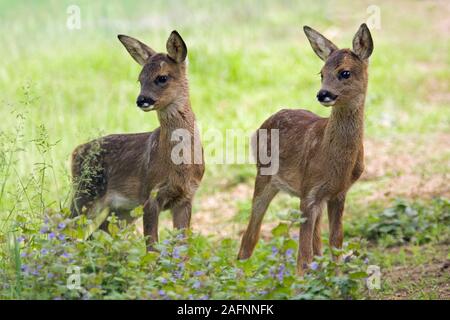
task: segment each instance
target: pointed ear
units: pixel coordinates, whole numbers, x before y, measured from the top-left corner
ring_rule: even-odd
[[[303,29],[315,53],[324,61],[326,61],[328,57],[333,51],[337,50],[339,48],[321,34],[315,30],[307,26],[304,26]]]
[[[355,54],[357,54],[360,59],[365,60],[369,58],[372,53],[373,49],[373,41],[369,30],[366,24],[364,23],[363,23],[355,35],[353,41],[353,50]]]
[[[185,43],[177,31],[174,30],[169,37],[166,44],[167,54],[168,52],[169,57],[176,61],[178,63],[185,61],[187,54],[187,48]]]
[[[118,35],[118,38],[136,62],[137,62],[141,65],[144,65],[152,55],[157,53],[152,49],[143,43],[136,39],[125,35]]]

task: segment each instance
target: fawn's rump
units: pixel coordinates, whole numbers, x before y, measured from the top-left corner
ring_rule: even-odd
[[[81,213],[82,207],[95,200],[104,196],[106,192],[107,182],[106,171],[105,164],[103,160],[102,151],[100,142],[96,140],[79,146],[74,151],[72,155],[72,169],[73,191],[73,199],[71,209],[72,216]]]
[[[145,161],[143,157],[146,153],[147,147],[151,132],[146,133],[110,135],[89,142],[79,146],[73,151],[72,158],[73,199],[71,209],[72,215],[76,215],[80,213],[83,206],[87,206],[95,200],[103,198],[112,209],[126,209],[130,210],[138,205],[139,192],[139,186],[133,177],[138,177],[140,173],[134,172],[138,161]],[[131,186],[131,188],[123,188],[124,185]],[[136,153],[142,158],[136,158]],[[134,149],[134,153],[130,152]]]

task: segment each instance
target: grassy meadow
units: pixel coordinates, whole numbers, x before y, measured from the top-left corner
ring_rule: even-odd
[[[296,265],[287,253],[294,248],[297,229],[282,229],[292,224],[279,224],[292,209],[298,209],[298,199],[280,194],[272,203],[265,218],[260,246],[254,259],[242,263],[235,261],[240,237],[248,221],[255,171],[253,164],[209,164],[206,154],[206,172],[194,204],[192,247],[184,253],[192,257],[191,269],[170,286],[162,280],[172,273],[173,253],[169,262],[152,267],[150,285],[135,275],[146,276],[145,265],[158,258],[142,253],[143,237],[128,230],[112,232],[111,238],[100,233],[92,244],[81,244],[71,253],[79,265],[84,265],[83,255],[97,257],[100,270],[102,250],[94,247],[113,246],[110,257],[121,254],[119,248],[133,252],[133,241],[139,243],[136,263],[121,271],[126,275],[105,285],[95,268],[90,269],[92,288],[83,293],[84,298],[181,298],[265,298],[289,299],[326,298],[449,299],[450,181],[450,5],[445,1],[327,1],[265,1],[159,1],[77,1],[81,16],[81,29],[69,30],[66,25],[72,1],[0,1],[0,246],[0,269],[5,285],[0,290],[0,298],[81,298],[74,293],[67,294],[61,286],[54,290],[54,281],[47,277],[29,282],[21,273],[21,258],[29,257],[33,250],[50,250],[53,245],[39,230],[44,217],[55,212],[65,212],[70,200],[70,154],[77,145],[104,134],[151,131],[158,126],[156,114],[141,112],[134,104],[140,88],[137,79],[140,68],[117,40],[117,34],[126,34],[137,38],[159,51],[165,51],[166,38],[174,28],[181,34],[188,47],[191,103],[202,131],[236,129],[251,134],[269,116],[282,108],[304,108],[326,117],[331,112],[316,101],[322,62],[313,52],[302,30],[302,25],[308,25],[323,33],[341,47],[349,47],[354,34],[362,22],[373,21],[373,10],[379,13],[379,25],[371,28],[375,49],[370,61],[365,123],[366,171],[349,192],[345,214],[346,239],[363,253],[354,266],[341,266],[349,275],[347,288],[328,292],[328,286],[340,286],[331,280],[332,266],[325,267],[302,280],[287,277],[273,280],[261,261],[268,261],[267,269],[279,267],[273,248],[286,253],[285,264],[292,268]],[[357,279],[366,254],[382,270],[381,290],[368,291]],[[162,215],[162,239],[171,239],[171,219],[165,211]],[[64,261],[50,262],[38,256],[44,268],[63,268]],[[204,267],[201,283],[191,282],[189,274]],[[229,296],[215,295],[212,290],[218,287],[236,294]],[[221,244],[216,257],[205,255],[204,251],[214,249],[217,242]],[[230,282],[242,269],[244,276],[237,285]],[[247,296],[238,292],[252,292],[255,287],[261,295]],[[221,269],[217,261],[231,265],[230,269]],[[24,244],[18,240],[22,234],[28,239]],[[171,240],[164,245],[174,250]],[[267,271],[267,279],[257,276]],[[51,221],[62,223],[59,216]]]

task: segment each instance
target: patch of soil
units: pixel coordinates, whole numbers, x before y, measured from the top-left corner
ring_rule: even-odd
[[[205,235],[213,235],[221,238],[230,237],[239,233],[245,228],[246,224],[239,223],[233,219],[238,212],[239,208],[238,207],[240,201],[251,201],[254,187],[246,184],[238,184],[238,185],[228,190],[217,192],[207,197],[199,198],[198,208],[197,212],[194,212],[192,216],[192,226],[195,231]]]
[[[418,266],[413,266],[407,265],[394,267],[388,270],[382,270],[384,281],[389,283],[389,285],[395,289],[395,293],[391,296],[385,297],[388,299],[416,299],[425,294],[435,296],[439,299],[450,300],[450,260],[446,258],[449,248],[448,244],[437,247],[438,254],[434,256],[425,264]]]
[[[388,179],[385,186],[381,189],[375,189],[370,197],[363,200],[366,201],[390,198],[399,196],[411,198],[430,198],[436,196],[450,197],[450,186],[448,182],[450,177],[450,172],[436,172],[436,166],[450,167],[450,162],[442,159],[448,158],[450,147],[450,134],[441,133],[431,136],[410,136],[388,140],[365,140],[365,156],[366,168],[361,180],[370,181],[382,179]]]

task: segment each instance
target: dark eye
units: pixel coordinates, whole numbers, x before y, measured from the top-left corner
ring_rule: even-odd
[[[165,84],[168,80],[168,76],[159,76],[155,79],[155,83],[158,84]]]
[[[341,71],[339,74],[339,78],[342,79],[348,79],[350,76],[350,71],[344,70],[345,71]]]

